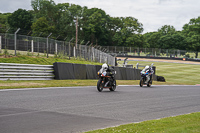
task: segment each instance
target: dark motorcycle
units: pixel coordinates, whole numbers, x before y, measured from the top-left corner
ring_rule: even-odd
[[[147,85],[149,88],[152,84],[152,73],[150,73],[150,79],[146,84],[147,77],[149,73],[147,72],[141,72],[140,86],[141,87],[143,87],[143,85]]]
[[[111,91],[115,91],[116,87],[116,81],[114,77],[115,74],[110,75],[109,72],[103,71],[105,72],[101,72],[101,69],[98,73],[99,81],[98,79],[97,85],[97,89],[100,93],[104,88],[107,88]]]

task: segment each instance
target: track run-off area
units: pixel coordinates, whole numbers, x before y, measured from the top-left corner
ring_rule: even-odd
[[[144,121],[147,120],[158,119],[166,117],[175,116],[195,112],[199,112],[200,108],[200,86],[196,85],[172,85],[168,86],[162,85],[153,85],[150,87],[139,87],[139,85],[133,85],[125,86],[119,85],[113,93],[106,89],[101,92],[97,92],[96,86],[80,87],[61,87],[39,88],[15,89],[4,89],[0,90],[0,133],[63,133],[82,132],[125,124]]]

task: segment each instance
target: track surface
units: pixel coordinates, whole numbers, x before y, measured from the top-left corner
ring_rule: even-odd
[[[200,86],[152,86],[151,88],[135,86],[118,86],[115,92],[112,92],[105,90],[101,93],[96,90],[96,87],[71,87],[47,88],[12,90],[0,90],[0,133],[53,133],[80,132],[119,125],[147,120],[155,119],[200,111]]]

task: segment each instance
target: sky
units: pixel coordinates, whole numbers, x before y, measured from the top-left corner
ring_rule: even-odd
[[[200,0],[53,0],[56,4],[61,3],[69,3],[76,4],[82,6],[86,6],[90,9],[91,8],[98,8],[103,10],[109,15],[112,17],[128,17],[130,16],[136,18],[139,22],[143,24],[144,29],[143,33],[156,31],[162,27],[162,26],[167,25],[173,26],[177,30],[181,30],[184,25],[184,24],[189,23],[190,19],[199,17],[200,15]],[[5,13],[9,12],[12,13],[18,9],[20,8],[23,9],[30,10],[32,9],[31,4],[31,0],[0,0],[0,11],[1,13]]]

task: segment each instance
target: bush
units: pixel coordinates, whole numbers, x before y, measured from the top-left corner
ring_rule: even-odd
[[[5,47],[3,54],[6,58],[9,54],[8,49]]]

